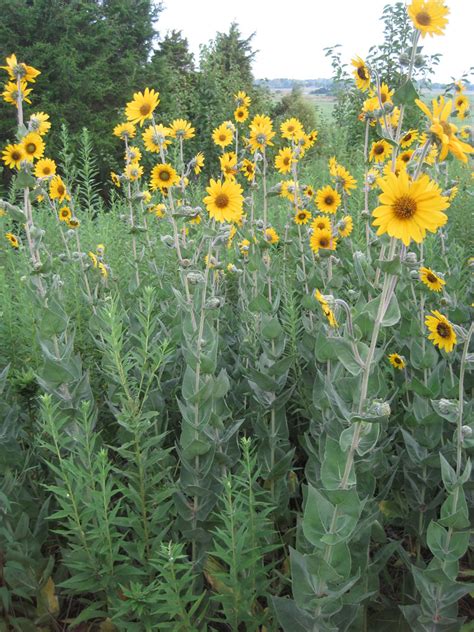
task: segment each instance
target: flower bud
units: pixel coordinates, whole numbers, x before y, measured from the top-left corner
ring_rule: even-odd
[[[389,402],[383,402],[374,400],[372,403],[369,413],[375,416],[387,417],[391,414],[391,410]]]
[[[420,68],[424,66],[425,60],[424,56],[420,54],[417,54],[415,57],[414,64],[415,68]]]
[[[457,414],[459,409],[459,404],[457,400],[451,400],[444,398],[438,401],[438,406],[440,413],[444,415],[453,414]]]
[[[467,425],[463,425],[461,429],[461,434],[462,440],[463,440],[472,436],[473,432],[472,428],[471,427]]]
[[[199,272],[189,272],[186,277],[189,282],[193,285],[199,284],[204,282],[204,276]]]
[[[223,300],[218,297],[210,297],[205,304],[205,309],[210,309],[210,310],[219,308],[223,303]]]
[[[411,265],[416,265],[418,262],[416,253],[411,251],[408,251],[405,256],[405,260],[406,264]]]
[[[370,212],[365,210],[361,211],[361,218],[365,219],[369,219],[370,217]]]

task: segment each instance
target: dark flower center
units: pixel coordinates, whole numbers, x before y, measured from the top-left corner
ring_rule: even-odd
[[[62,196],[65,192],[65,190],[64,186],[60,184],[59,186],[58,184],[57,190],[58,194]]]
[[[286,156],[283,160],[283,164],[286,166],[288,166],[290,162],[290,161],[289,157]]]
[[[383,154],[384,152],[384,146],[382,145],[376,145],[374,148],[374,154],[379,155]]]
[[[224,193],[221,193],[216,196],[215,200],[215,204],[219,209],[223,209],[227,207],[229,203],[229,199],[228,195]]]
[[[439,322],[436,328],[437,329],[437,333],[443,338],[449,338],[451,335],[451,329],[449,325],[443,322]]]
[[[411,140],[412,136],[412,135],[413,134],[410,133],[406,134],[403,138],[403,142],[407,142]]]
[[[419,11],[421,12],[417,13],[416,18],[417,22],[422,26],[429,26],[431,22],[431,17],[427,11]]]
[[[430,273],[428,273],[426,278],[429,282],[433,283],[437,282],[437,278],[434,274]]]
[[[220,134],[219,136],[219,140],[222,142],[226,140],[226,135],[224,134]]]
[[[44,167],[43,168],[43,173],[44,175],[48,175],[52,172],[51,171],[50,167],[46,166]]]
[[[160,180],[165,181],[169,181],[170,177],[170,175],[168,171],[161,171],[159,175]]]
[[[331,195],[327,195],[324,199],[325,204],[330,205],[332,205],[334,202],[334,197]]]
[[[11,153],[11,157],[13,161],[19,161],[21,158],[21,153],[18,151],[14,151]]]
[[[139,109],[141,115],[144,116],[148,115],[150,112],[151,108],[149,104],[145,103],[141,105]]]
[[[329,246],[329,240],[326,238],[321,238],[319,242],[320,247],[324,248],[328,248]]]
[[[359,78],[363,80],[367,80],[368,78],[366,70],[364,66],[361,66],[357,68],[357,74]]]
[[[406,220],[411,218],[415,214],[417,210],[417,205],[415,200],[411,197],[407,195],[404,195],[396,199],[393,205],[393,209],[395,214],[398,219]]]
[[[25,148],[28,154],[32,154],[35,153],[36,149],[36,145],[33,143],[28,143]]]
[[[401,364],[401,359],[399,357],[395,357],[394,360],[395,363],[397,364]]]

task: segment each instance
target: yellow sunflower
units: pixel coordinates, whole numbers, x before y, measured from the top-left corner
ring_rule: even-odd
[[[246,121],[249,115],[248,109],[244,106],[240,106],[235,109],[234,114],[234,118],[238,123],[242,123]]]
[[[418,130],[414,129],[410,129],[410,130],[404,133],[400,140],[400,146],[404,149],[410,147],[413,143],[418,137]]]
[[[278,243],[280,240],[280,238],[275,229],[271,227],[268,227],[264,232],[263,238],[264,236],[265,241],[273,245]]]
[[[290,140],[297,140],[302,137],[304,132],[302,124],[297,118],[293,117],[284,121],[280,126],[280,130],[282,138]]]
[[[24,63],[20,63],[18,62],[15,54],[10,55],[12,56],[6,58],[7,66],[2,66],[0,67],[8,72],[9,78],[13,81],[19,79],[26,82],[35,82],[36,77],[41,73],[40,71],[31,66],[29,66]]]
[[[232,151],[225,153],[219,157],[221,171],[226,179],[231,179],[235,180],[235,177],[237,173],[237,155]]]
[[[211,178],[210,184],[206,189],[208,194],[203,200],[211,218],[219,222],[238,222],[242,216],[243,202],[242,188],[239,184],[232,180],[216,181]]]
[[[439,157],[440,161],[444,160],[449,151],[457,158],[463,162],[467,162],[467,154],[474,152],[474,148],[458,139],[456,135],[457,128],[448,121],[452,108],[452,100],[445,101],[442,95],[437,101],[435,98],[432,102],[433,112],[421,101],[417,99],[415,101],[418,106],[431,121],[430,131],[435,135],[441,146],[441,151]]]
[[[379,106],[388,103],[392,103],[392,97],[394,93],[394,89],[390,90],[388,84],[382,83],[379,88],[380,92],[380,98],[378,92],[372,91],[371,96],[376,98],[379,102]]]
[[[186,140],[193,138],[195,135],[195,128],[193,128],[189,122],[184,119],[176,119],[171,122],[170,128],[170,136],[173,138],[180,138]]]
[[[97,268],[98,263],[98,259],[96,255],[91,250],[90,252],[89,250],[88,255],[92,262],[93,267],[96,268]]]
[[[271,120],[267,117],[259,117],[259,122],[255,124],[255,117],[250,127],[249,145],[252,151],[263,151],[266,146],[272,146],[273,144],[272,140],[275,134]]]
[[[330,326],[336,328],[338,324],[333,311],[329,306],[329,304],[325,297],[321,293],[317,288],[314,293],[315,297],[319,303],[323,312],[327,319]]]
[[[449,14],[449,8],[444,4],[444,0],[412,0],[412,2],[407,8],[408,14],[414,25],[420,32],[422,37],[425,37],[427,33],[431,36],[444,34],[444,29],[448,21],[446,16]]]
[[[77,218],[73,217],[67,221],[67,227],[71,229],[75,229],[80,227],[80,222]]]
[[[406,246],[413,240],[419,244],[425,237],[426,231],[434,232],[446,223],[448,217],[443,212],[449,205],[448,199],[442,196],[440,187],[426,175],[422,175],[418,180],[411,182],[406,172],[402,170],[398,176],[390,172],[385,178],[380,178],[377,182],[382,191],[379,197],[380,206],[375,209],[372,214],[375,219],[373,225],[378,227],[377,235],[388,233],[390,237],[401,239]]]
[[[397,156],[397,161],[396,161],[398,169],[402,168],[406,168],[412,157],[414,152],[414,150],[406,150],[402,152]]]
[[[461,111],[463,112],[469,109],[470,103],[469,99],[466,95],[461,93],[456,96],[454,100],[454,107],[457,111]]]
[[[392,146],[385,140],[380,140],[372,143],[369,155],[371,161],[379,162],[383,162],[389,158],[392,152]]]
[[[136,133],[136,128],[132,123],[128,122],[124,122],[119,124],[114,127],[113,132],[114,135],[122,140],[131,139],[135,137]]]
[[[36,158],[40,158],[43,156],[45,148],[45,144],[41,136],[36,132],[30,132],[24,136],[21,143],[23,147],[25,154],[26,160],[32,162]]]
[[[311,224],[311,229],[314,231],[323,230],[332,231],[332,227],[331,220],[326,215],[322,215],[314,218]]]
[[[141,150],[137,147],[133,146],[129,146],[126,151],[124,157],[125,160],[129,162],[137,162],[141,160],[142,156]]]
[[[350,236],[353,230],[353,220],[351,216],[345,216],[337,223],[337,228],[339,236],[344,238]]]
[[[341,165],[337,163],[336,159],[333,158],[329,160],[330,175],[334,177],[336,183],[340,185],[343,190],[349,195],[351,194],[351,190],[357,188],[357,183],[356,179],[352,176],[348,170]]]
[[[285,174],[291,171],[292,165],[295,161],[294,157],[294,153],[290,147],[286,147],[279,150],[278,154],[275,158],[275,167],[280,174]]]
[[[308,185],[304,187],[303,191],[303,195],[309,199],[311,199],[314,197],[315,193],[314,188],[309,185]]]
[[[251,98],[243,91],[239,91],[234,97],[236,103],[238,107],[242,107],[242,106],[247,108],[250,107],[251,102]]]
[[[31,100],[27,97],[32,91],[32,89],[27,87],[26,81],[20,81],[20,90],[18,90],[18,86],[16,82],[9,82],[4,86],[4,90],[2,94],[4,101],[18,107],[18,100],[19,98],[29,104],[31,104]]]
[[[154,166],[151,172],[151,189],[155,190],[159,189],[163,191],[175,186],[179,181],[179,176],[174,168],[170,165],[166,163],[162,163]]]
[[[248,256],[248,254],[250,246],[250,241],[247,239],[243,239],[238,245],[240,252],[243,256]]]
[[[279,193],[280,197],[287,198],[290,202],[294,202],[295,198],[295,189],[298,193],[298,183],[296,183],[292,180],[287,180],[280,183],[280,189]]]
[[[144,144],[146,150],[152,153],[158,153],[172,142],[166,138],[171,134],[169,128],[160,124],[158,125],[151,125],[143,132],[142,137]]]
[[[51,124],[49,121],[49,115],[43,112],[37,112],[30,115],[29,124],[31,130],[36,132],[42,136],[46,134],[50,130]]]
[[[313,252],[317,253],[320,249],[331,250],[335,250],[337,245],[337,238],[333,237],[332,232],[326,229],[321,230],[314,230],[311,235],[310,240],[310,245]]]
[[[21,144],[8,144],[2,152],[2,159],[6,166],[19,169],[20,167],[21,161],[26,159],[24,148]]]
[[[12,233],[11,232],[7,232],[6,234],[5,232],[5,237],[13,248],[18,249],[19,247],[19,241],[17,237]]]
[[[295,213],[294,218],[294,222],[298,225],[303,225],[308,223],[308,222],[311,218],[312,217],[310,212],[309,211],[304,209],[300,209]]]
[[[318,190],[316,194],[315,202],[317,207],[321,212],[334,214],[338,208],[341,202],[341,197],[339,193],[329,185]]]
[[[396,353],[393,353],[388,356],[388,359],[390,363],[393,367],[397,369],[402,370],[406,367],[406,363],[403,357]]]
[[[71,198],[68,192],[65,184],[60,176],[56,175],[50,180],[49,190],[49,194],[51,199],[57,199],[60,201],[66,200],[70,200]]]
[[[227,147],[228,145],[232,143],[234,134],[233,131],[234,130],[233,125],[231,127],[228,122],[225,122],[213,130],[212,137],[215,144],[223,148]]]
[[[132,102],[127,103],[125,113],[128,121],[134,124],[139,124],[141,127],[146,120],[152,117],[154,111],[160,102],[159,93],[153,89],[145,88],[144,92],[138,92],[134,93]]]
[[[204,165],[205,160],[205,156],[202,152],[198,152],[194,157],[192,161],[193,170],[196,175],[200,173]]]
[[[241,170],[246,178],[250,181],[254,180],[256,169],[255,163],[247,159],[244,159],[242,163]]]
[[[421,281],[431,290],[437,292],[441,291],[446,282],[429,268],[425,267],[421,267],[419,271],[419,276]]]
[[[357,88],[362,91],[366,91],[370,85],[370,74],[368,69],[364,61],[360,57],[356,56],[355,58],[351,60],[351,64],[355,67],[353,74],[355,78]]]
[[[51,177],[55,175],[57,166],[54,160],[47,158],[43,158],[37,161],[35,166],[34,173],[35,177],[40,178],[47,178]]]
[[[63,222],[69,222],[69,221],[72,217],[72,213],[71,209],[67,206],[63,206],[65,207],[60,208],[58,214],[59,220]]]
[[[112,171],[110,174],[112,182],[116,187],[120,188],[121,184],[120,177],[119,175]]]
[[[452,325],[446,317],[436,310],[432,310],[431,315],[428,315],[425,320],[425,324],[428,328],[430,332],[428,339],[432,341],[434,345],[446,350],[446,352],[451,352],[457,341],[456,334]]]
[[[143,175],[144,169],[137,161],[133,161],[128,164],[125,168],[124,173],[126,178],[131,181],[135,181],[139,179]]]

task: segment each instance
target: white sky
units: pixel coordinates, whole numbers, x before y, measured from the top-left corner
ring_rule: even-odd
[[[383,25],[380,19],[383,7],[390,0],[183,0],[163,0],[164,9],[158,18],[158,29],[162,37],[168,29],[182,30],[197,61],[199,57],[199,46],[214,38],[217,31],[227,32],[232,21],[236,20],[244,37],[256,31],[252,46],[258,50],[253,69],[256,78],[276,78],[285,77],[297,79],[330,78],[331,68],[322,48],[336,44],[343,44],[342,53],[344,61],[350,62],[350,58],[356,55],[364,57],[370,46],[382,40]],[[445,0],[451,11],[445,36],[425,37],[425,53],[442,53],[442,57],[434,81],[449,82],[452,76],[458,77],[474,63],[473,52],[474,0]]]

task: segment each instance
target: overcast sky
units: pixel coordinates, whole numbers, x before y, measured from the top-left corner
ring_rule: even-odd
[[[258,51],[254,65],[254,73],[257,78],[272,78],[285,77],[299,79],[331,77],[331,68],[322,48],[339,43],[343,45],[342,53],[345,61],[356,55],[364,57],[371,45],[381,41],[383,30],[380,18],[383,7],[390,0],[163,0],[164,9],[159,18],[158,26],[161,37],[168,30],[174,29],[183,31],[197,60],[199,56],[199,46],[214,38],[217,31],[226,32],[234,19],[239,24],[242,34],[247,37],[255,31],[254,46]],[[474,0],[445,0],[451,11],[445,36],[425,37],[425,53],[442,52],[442,57],[434,81],[448,82],[452,76],[458,77],[474,63],[473,54]]]

